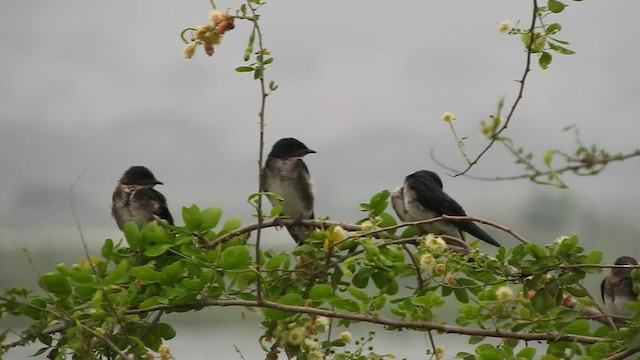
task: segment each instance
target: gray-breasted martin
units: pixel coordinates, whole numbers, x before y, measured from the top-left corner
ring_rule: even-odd
[[[466,216],[464,209],[453,199],[444,192],[442,182],[438,175],[432,171],[420,170],[406,177],[404,185],[397,188],[392,192],[392,206],[400,219],[405,222],[419,221],[438,217],[442,215],[459,216]],[[424,231],[436,235],[445,235],[465,239],[461,236],[463,231],[483,241],[495,246],[501,246],[498,242],[473,222],[468,220],[454,221],[442,221],[420,225]]]
[[[263,171],[263,177],[264,190],[275,193],[282,197],[283,201],[268,197],[273,206],[282,205],[281,215],[298,220],[314,219],[313,205],[314,201],[314,193],[308,169],[302,158],[306,155],[315,152],[294,138],[283,138],[276,142],[268,156]],[[299,245],[305,240],[310,231],[308,227],[300,225],[286,226],[290,234]]]
[[[627,307],[627,303],[637,301],[638,295],[633,289],[633,282],[631,276],[631,272],[634,268],[612,268],[611,273],[602,280],[601,285],[601,292],[603,301],[608,312],[613,315],[622,316],[630,316],[633,312]],[[617,265],[638,265],[637,259],[628,256],[618,257],[614,264]]]
[[[173,226],[173,219],[167,207],[166,198],[152,187],[163,183],[157,180],[149,169],[143,166],[131,166],[123,175],[119,181],[114,191],[112,198],[112,207],[111,212],[119,228],[122,230],[125,223],[132,221],[136,223],[140,227],[154,220],[163,219]]]

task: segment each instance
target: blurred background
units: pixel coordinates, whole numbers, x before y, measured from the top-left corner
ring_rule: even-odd
[[[91,252],[98,253],[105,238],[122,238],[109,212],[111,195],[116,182],[130,165],[146,165],[165,184],[157,189],[165,194],[178,225],[182,206],[222,207],[225,217],[240,216],[246,224],[252,221],[252,210],[245,198],[257,189],[259,86],[250,76],[233,71],[241,64],[251,25],[239,20],[210,59],[200,51],[190,61],[182,58],[181,30],[206,23],[209,1],[49,2],[25,0],[0,3],[0,281],[0,289],[15,286],[37,288],[36,277],[21,249],[27,248],[39,272],[48,272],[59,262],[74,263],[83,258],[79,233],[72,216],[71,199]],[[530,240],[544,245],[563,235],[578,234],[586,250],[603,249],[606,261],[638,252],[638,179],[640,163],[637,159],[612,164],[598,177],[565,176],[569,190],[539,186],[526,181],[492,182],[450,177],[429,157],[429,152],[451,167],[462,169],[465,164],[441,115],[447,110],[457,115],[456,128],[472,155],[486,146],[478,123],[493,114],[502,95],[508,105],[514,100],[526,57],[520,40],[498,32],[498,24],[506,19],[528,25],[531,2],[506,0],[428,2],[412,0],[390,7],[387,1],[270,1],[261,11],[265,45],[275,58],[266,75],[281,86],[267,101],[266,151],[280,137],[294,136],[318,152],[305,158],[316,187],[315,215],[351,222],[363,217],[358,205],[380,190],[398,187],[406,175],[422,168],[440,172],[446,190],[470,213],[509,226]],[[575,56],[556,56],[546,72],[533,65],[522,102],[506,135],[535,155],[553,148],[570,152],[575,148],[573,134],[561,130],[568,125],[578,125],[584,144],[597,144],[613,153],[639,149],[640,51],[634,41],[640,4],[632,1],[570,2],[564,13],[544,19],[564,25],[557,38],[570,41]],[[258,320],[250,316],[242,322],[240,309],[207,309],[194,316],[172,317],[179,329],[178,338],[170,343],[177,358],[210,359],[213,345],[217,358],[239,359],[233,344],[248,358],[260,357]],[[521,172],[504,150],[497,146],[471,171],[471,175],[489,177],[514,175]],[[403,333],[380,339],[379,353],[392,352],[403,342],[409,358],[419,357],[427,346],[423,334]],[[291,250],[294,246],[285,231],[269,230],[268,242],[276,249]],[[517,244],[509,236],[491,231],[506,247]],[[4,358],[21,360],[29,351],[17,350]],[[217,1],[220,9],[239,7],[239,2]],[[600,278],[593,278],[588,286],[597,292]],[[462,338],[455,336],[450,340],[458,348]]]

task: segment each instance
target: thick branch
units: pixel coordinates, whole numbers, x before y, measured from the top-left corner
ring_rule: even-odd
[[[399,329],[428,330],[434,330],[446,333],[488,337],[517,339],[527,341],[573,341],[585,344],[594,344],[600,342],[602,338],[585,336],[554,333],[523,333],[499,330],[490,330],[447,325],[422,321],[408,321],[396,320],[364,314],[346,313],[303,306],[294,306],[281,304],[269,301],[229,300],[210,300],[187,305],[174,307],[163,305],[145,309],[131,310],[128,314],[139,314],[157,310],[182,310],[207,306],[219,306],[223,307],[234,306],[268,308],[291,312],[308,314],[356,321],[360,321],[387,326]]]

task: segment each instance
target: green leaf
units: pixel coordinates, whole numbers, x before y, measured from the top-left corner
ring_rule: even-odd
[[[370,303],[369,310],[372,311],[377,311],[381,309],[385,306],[387,297],[383,294],[380,295],[375,297],[374,297]]]
[[[360,306],[354,301],[349,299],[345,299],[340,298],[333,300],[331,303],[335,308],[345,310],[351,312],[359,312],[360,308]]]
[[[542,52],[541,52],[538,60],[539,64],[540,67],[544,70],[546,70],[549,66],[552,61],[552,56],[549,52],[544,51]],[[545,153],[545,164],[547,164],[547,166],[550,166],[551,160],[552,157],[555,152],[556,151],[550,150]],[[551,158],[547,159],[547,155],[551,152],[550,157]],[[548,159],[548,164],[547,162]]]
[[[279,255],[274,257],[268,260],[265,265],[265,269],[270,271],[278,269],[284,264],[283,270],[284,269],[288,269],[289,267],[289,256],[285,254],[281,254]]]
[[[245,246],[239,245],[233,246],[227,248],[222,252],[219,264],[224,270],[244,270],[248,269],[251,264],[251,256],[248,249]]]
[[[297,314],[294,312],[288,312],[276,309],[269,308],[264,310],[264,314],[267,319],[272,320],[282,320]],[[287,294],[278,299],[277,302],[284,305],[299,306],[304,306],[304,301],[300,295],[291,293],[292,294]]]
[[[372,273],[376,271],[374,268],[370,267],[364,267],[359,269],[353,277],[353,278],[352,282],[355,287],[363,289],[368,285],[369,279]]]
[[[590,327],[590,323],[586,320],[584,319],[579,319],[572,322],[567,326],[564,328],[564,332],[568,334],[580,335],[587,336],[591,335],[589,331]]]
[[[545,33],[548,35],[552,35],[560,31],[562,28],[561,24],[557,23],[552,23],[545,28]]]
[[[469,298],[466,289],[462,288],[454,288],[454,294],[458,302],[465,304],[469,302]]]
[[[479,357],[477,358],[480,360],[503,360],[504,356],[503,357],[503,353],[500,349],[494,348],[489,348],[491,349],[486,349],[478,352]]]
[[[545,165],[548,167],[551,167],[552,160],[554,155],[556,154],[556,150],[549,150],[545,152],[543,157]]]
[[[139,304],[137,307],[141,309],[148,308],[158,305],[164,305],[168,304],[168,299],[163,297],[155,296],[151,296],[151,297]]]
[[[547,257],[548,257],[548,255],[545,249],[533,243],[530,243],[526,245],[527,252],[537,259],[543,259]]]
[[[397,223],[395,219],[390,214],[386,212],[382,212],[379,216],[381,220],[381,222],[377,225],[380,227],[388,227],[395,226]],[[395,231],[396,230],[391,230],[390,232],[392,235]]]
[[[244,61],[248,61],[250,58],[253,51],[253,46],[255,38],[256,32],[254,27],[251,33],[247,47],[244,52],[243,59]]]
[[[129,270],[133,276],[146,283],[154,283],[158,282],[161,278],[161,274],[146,266],[141,266],[137,267],[134,267]]]
[[[176,335],[176,331],[169,324],[163,323],[156,323],[148,330],[150,334],[153,334],[161,338],[166,340],[173,339]]]
[[[469,344],[473,345],[481,342],[484,341],[485,337],[483,336],[470,336],[468,342]]]
[[[45,291],[61,296],[67,296],[71,294],[72,290],[71,285],[68,279],[60,274],[56,272],[53,272],[42,275],[40,278],[40,285]]]
[[[184,207],[182,209],[182,216],[186,227],[191,231],[199,231],[202,220],[201,213],[199,209],[196,205],[192,205],[190,208]]]
[[[595,264],[600,264],[602,260],[603,256],[603,252],[600,250],[595,250],[593,251],[587,255],[586,263]]]
[[[240,228],[242,224],[242,220],[238,217],[234,217],[229,219],[228,219],[223,226],[222,231],[221,229],[221,234],[229,233],[230,232],[236,230]]]
[[[173,244],[156,244],[158,245],[153,245],[148,248],[145,250],[144,255],[151,257],[156,257],[161,255],[165,253],[166,251],[174,246]]]
[[[368,209],[372,216],[378,216],[385,210],[388,205],[388,200],[391,193],[387,190],[383,190],[373,196],[370,201]]]
[[[140,245],[141,233],[140,235],[139,229],[136,223],[128,222],[124,224],[123,230],[125,237],[125,239],[132,250],[138,250]]]
[[[93,274],[91,274],[75,268],[76,267],[72,267],[70,272],[67,275],[71,281],[72,281],[78,284],[88,284],[96,281],[94,277]]]
[[[125,260],[121,260],[114,270],[106,275],[103,281],[104,285],[110,285],[122,283],[127,282],[129,278],[129,265]]]
[[[348,287],[350,288],[347,288],[347,292],[356,299],[364,303],[369,303],[370,299],[367,294],[362,291],[356,289],[352,287]]]
[[[411,226],[407,227],[403,232],[402,231],[401,238],[408,238],[416,236],[422,233],[424,231],[418,226],[417,226],[413,225],[415,226]]]
[[[564,55],[571,55],[575,54],[575,51],[569,49],[556,44],[555,43],[550,41],[551,42],[548,42],[550,48],[555,51]],[[566,43],[564,42],[556,39],[552,39],[556,42],[561,43]]]
[[[334,297],[333,291],[331,286],[327,284],[315,284],[311,289],[309,293],[309,299],[316,301],[326,301],[326,300]]]
[[[534,357],[536,353],[536,349],[534,348],[529,347],[525,347],[517,353],[517,357],[529,360],[532,360]]]
[[[108,260],[111,259],[112,254],[113,252],[114,244],[112,240],[110,239],[106,239],[101,249],[101,254],[104,258]]]
[[[222,209],[215,207],[211,207],[202,211],[201,215],[202,217],[202,223],[199,230],[203,231],[212,229],[216,227],[222,215]]]
[[[238,66],[240,67],[236,67],[235,70],[237,72],[250,72],[255,71],[255,68],[251,66]]]
[[[549,0],[547,5],[550,11],[554,13],[559,13],[563,11],[566,6],[566,5],[556,0]]]

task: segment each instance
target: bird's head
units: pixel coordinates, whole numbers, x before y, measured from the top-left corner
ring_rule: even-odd
[[[121,184],[128,185],[141,185],[148,186],[152,187],[159,184],[164,184],[157,180],[149,169],[143,166],[132,166],[125,172],[119,181]]]
[[[316,153],[316,151],[310,149],[304,144],[298,140],[294,138],[282,138],[276,142],[273,146],[271,151],[268,156],[271,157],[285,159],[291,158],[302,157],[308,154],[312,153]]]

